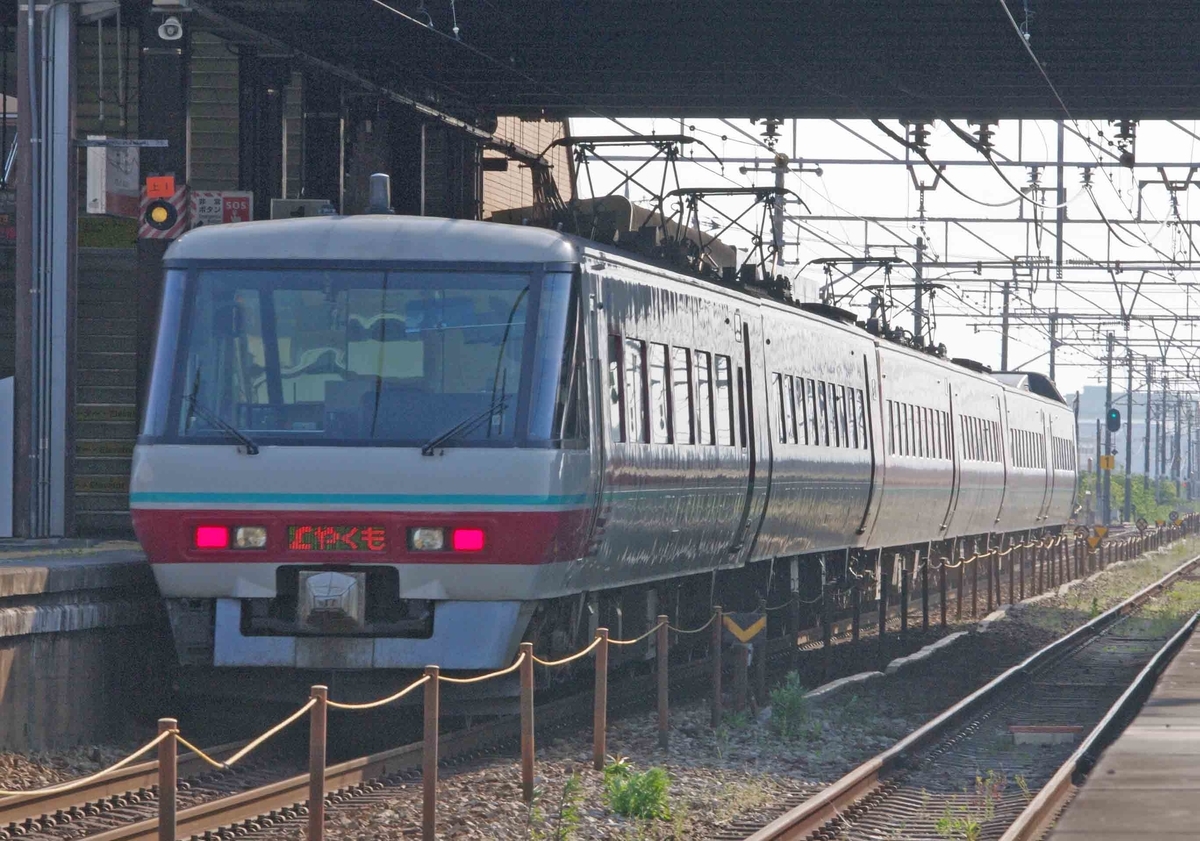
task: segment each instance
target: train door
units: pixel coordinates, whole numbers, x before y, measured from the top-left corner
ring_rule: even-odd
[[[587,370],[589,377],[588,390],[590,409],[590,504],[591,514],[588,529],[588,546],[595,538],[603,497],[607,449],[605,435],[609,425],[609,418],[604,415],[611,400],[607,392],[607,343],[601,340],[608,335],[602,316],[603,305],[602,286],[597,276],[580,272],[580,292],[585,335]]]
[[[1043,440],[1042,452],[1045,472],[1045,486],[1042,503],[1039,509],[1038,518],[1039,522],[1045,519],[1051,506],[1054,495],[1055,481],[1055,473],[1053,461],[1053,422],[1044,410],[1039,410]]]
[[[737,429],[740,436],[738,444],[747,465],[745,494],[741,514],[729,551],[731,555],[743,556],[748,543],[752,543],[766,509],[766,495],[769,491],[769,464],[767,476],[761,477],[758,461],[759,447],[755,410],[753,364],[750,321],[742,319],[740,313],[735,313],[735,331],[741,346],[739,363],[736,368],[736,392],[738,403]]]
[[[956,407],[952,382],[947,378],[948,423],[947,440],[952,466],[952,477],[951,492],[946,512],[943,520],[942,531],[948,530],[953,519],[958,503],[961,491],[962,481],[962,469],[961,458],[956,445],[957,441],[954,420]]]

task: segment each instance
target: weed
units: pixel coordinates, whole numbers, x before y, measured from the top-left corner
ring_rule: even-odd
[[[996,804],[1007,785],[1007,777],[989,769],[985,775],[976,775],[974,794],[968,794],[967,802],[963,804],[948,804],[944,807],[942,815],[935,821],[935,829],[941,837],[949,839],[961,839],[961,841],[980,841],[984,824],[993,819],[995,815]],[[1029,790],[1026,783],[1022,791]],[[1025,781],[1022,777],[1019,786]]]
[[[547,825],[547,821],[537,804],[541,798],[541,789],[535,789],[534,798],[529,810],[529,834],[531,841],[569,841],[582,822],[581,803],[583,796],[582,781],[578,774],[572,774],[563,785],[552,826]]]
[[[635,772],[627,759],[617,758],[604,768],[604,788],[606,802],[614,812],[625,817],[644,819],[666,819],[670,817],[667,796],[671,778],[663,768],[653,768],[641,773]]]
[[[742,730],[750,727],[756,722],[745,710],[731,713],[726,718],[730,729],[737,730]]]
[[[792,739],[801,735],[811,718],[810,702],[805,697],[805,689],[801,684],[798,672],[788,672],[782,685],[772,690],[770,694],[771,706],[771,726],[775,733],[785,739]]]
[[[1020,790],[1027,802],[1032,800],[1033,796],[1031,790],[1025,777],[1020,774],[1014,775],[1014,781]]]
[[[1102,613],[1099,603],[1098,597],[1093,596],[1088,615],[1089,620],[1094,619]]]

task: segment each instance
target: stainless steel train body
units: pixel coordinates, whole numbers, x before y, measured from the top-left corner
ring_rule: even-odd
[[[134,462],[130,507],[167,605],[182,664],[198,667],[282,667],[294,669],[492,668],[506,664],[547,605],[556,604],[577,624],[588,594],[643,587],[651,613],[659,588],[673,581],[812,553],[918,544],[964,536],[1037,530],[1063,525],[1071,513],[1075,481],[1074,419],[1048,383],[1023,375],[989,376],[874,338],[860,329],[781,303],[680,275],[552,231],[466,221],[371,216],[238,224],[193,230],[170,248],[151,396]],[[553,629],[563,647],[574,643],[569,629]]]

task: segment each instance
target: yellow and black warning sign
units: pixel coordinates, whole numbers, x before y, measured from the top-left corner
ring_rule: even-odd
[[[738,642],[747,643],[766,629],[766,617],[765,612],[730,612],[723,615],[724,634],[723,635],[728,643]]]
[[[1103,538],[1107,535],[1109,528],[1106,526],[1095,526],[1094,529],[1095,535],[1099,538]]]
[[[1092,536],[1087,538],[1087,541],[1089,548],[1094,549],[1098,546],[1102,538],[1098,536]]]

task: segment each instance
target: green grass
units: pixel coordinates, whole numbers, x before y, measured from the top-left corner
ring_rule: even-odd
[[[641,773],[634,771],[632,765],[625,758],[617,758],[604,768],[604,785],[605,799],[610,809],[621,816],[640,819],[669,819],[668,793],[670,782],[669,774],[662,768],[653,768]]]

